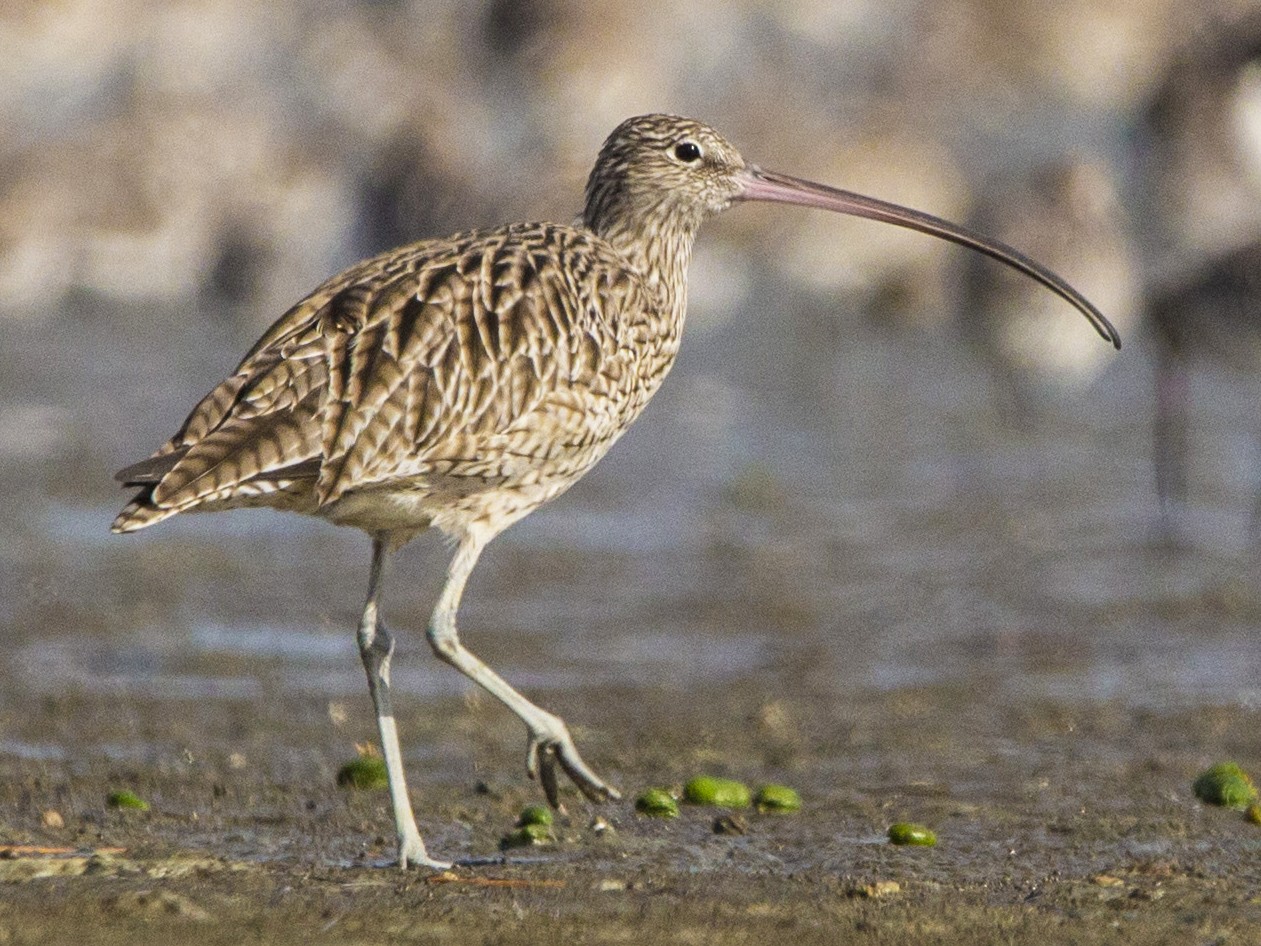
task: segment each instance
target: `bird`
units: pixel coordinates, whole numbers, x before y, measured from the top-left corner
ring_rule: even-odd
[[[1198,362],[1225,369],[1232,385],[1239,386],[1261,369],[1261,242],[1256,240],[1229,252],[1209,257],[1191,272],[1166,285],[1151,286],[1145,301],[1150,332],[1156,350],[1153,443],[1154,476],[1163,529],[1175,537],[1187,502],[1187,473],[1191,439],[1189,369]],[[1254,495],[1249,526],[1254,541],[1261,537],[1261,491]]]
[[[1231,389],[1242,390],[1261,363],[1261,277],[1257,277],[1261,248],[1261,11],[1251,6],[1210,18],[1204,29],[1189,33],[1142,111],[1134,139],[1138,169],[1148,200],[1146,229],[1152,242],[1142,302],[1154,353],[1153,476],[1159,508],[1158,535],[1181,545],[1188,514],[1188,467],[1194,441],[1191,419],[1192,379],[1197,370],[1218,370]],[[1250,529],[1254,543],[1261,535],[1261,494],[1254,495]]]
[[[1042,263],[1074,273],[1074,284],[1104,310],[1121,332],[1134,325],[1140,316],[1139,260],[1111,165],[1100,158],[1082,153],[1065,153],[1039,162],[1022,172],[994,177],[986,186],[968,225],[1010,243],[1031,248]],[[1023,425],[1047,402],[1062,401],[1086,390],[1104,369],[1103,351],[1053,308],[1057,301],[1035,285],[972,254],[962,260],[963,276],[958,308],[959,322],[964,334],[993,371],[1004,414]]]
[[[738,203],[756,201],[803,205],[900,225],[971,247],[1023,272],[1078,308],[1103,338],[1119,348],[1121,339],[1106,318],[1068,282],[1018,251],[926,213],[760,168],[706,123],[677,116],[652,113],[624,120],[603,143],[586,184],[584,209],[575,222],[514,224],[421,241],[369,258],[330,278],[281,316],[260,338],[232,374],[196,405],[180,429],[150,457],[120,471],[115,478],[138,491],[113,522],[114,533],[132,533],[184,512],[265,507],[315,516],[369,533],[372,545],[367,596],[356,634],[375,712],[394,815],[400,866],[439,870],[451,865],[429,854],[417,828],[406,783],[389,684],[394,638],[381,615],[383,586],[391,554],[431,527],[451,538],[455,550],[426,631],[433,652],[516,713],[527,730],[526,771],[557,810],[562,772],[592,802],[620,799],[620,793],[585,763],[563,719],[531,703],[462,644],[456,620],[466,582],[488,541],[569,487],[596,463],[643,410],[675,361],[685,320],[687,271],[694,240],[703,221]]]

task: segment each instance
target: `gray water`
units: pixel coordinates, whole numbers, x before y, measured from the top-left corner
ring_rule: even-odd
[[[852,694],[951,682],[1016,699],[1115,700],[1134,707],[1255,706],[1261,698],[1261,586],[1248,522],[1256,480],[1250,416],[1256,385],[1202,366],[1195,375],[1192,499],[1173,544],[1159,531],[1149,466],[1150,386],[1147,345],[1133,337],[1091,389],[1013,416],[987,366],[943,329],[910,331],[871,327],[846,308],[799,303],[771,283],[719,321],[699,303],[678,364],[656,400],[606,460],[567,494],[493,543],[470,583],[460,621],[467,644],[531,695],[602,683],[686,690],[696,680],[798,682]],[[18,720],[31,700],[70,694],[124,694],[167,701],[361,700],[365,689],[352,635],[366,583],[368,540],[325,523],[262,511],[180,517],[136,536],[112,537],[107,526],[126,495],[111,482],[112,471],[145,455],[174,430],[197,398],[234,365],[257,326],[218,311],[119,312],[85,302],[78,310],[5,326],[0,353],[0,640],[0,713]],[[429,655],[422,632],[447,561],[442,540],[428,535],[400,555],[386,593],[386,615],[400,636],[394,685],[411,700],[467,693],[468,684]],[[30,738],[0,742],[0,753],[57,759],[57,742]],[[143,755],[143,734],[134,742],[96,748],[105,757]]]

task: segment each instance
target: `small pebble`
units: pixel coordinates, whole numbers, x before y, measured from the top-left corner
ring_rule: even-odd
[[[938,842],[935,833],[926,827],[921,825],[910,823],[895,823],[889,827],[887,834],[891,844],[899,845],[934,846]]]
[[[64,818],[59,812],[53,809],[46,809],[41,814],[41,822],[44,827],[55,829],[59,829],[64,827]]]
[[[616,834],[616,830],[608,820],[601,816],[595,816],[592,820],[588,827],[598,838],[613,838]]]
[[[655,817],[662,817],[675,818],[679,816],[679,804],[670,792],[662,788],[650,788],[639,795],[635,802],[635,809],[642,814]]]
[[[1251,778],[1235,762],[1223,762],[1212,766],[1200,774],[1193,783],[1193,791],[1197,798],[1206,803],[1231,808],[1244,809],[1257,800],[1257,790]]]
[[[117,790],[110,793],[107,798],[107,804],[111,807],[119,809],[146,811],[150,808],[148,803],[133,792],[126,790]]]
[[[749,788],[742,783],[734,780],[707,776],[697,776],[685,785],[683,795],[685,801],[692,804],[734,808],[745,808],[751,804],[751,794]]]
[[[379,790],[388,788],[388,776],[384,760],[378,756],[366,755],[355,758],[345,764],[339,769],[336,779],[339,787],[361,790]]]
[[[771,784],[760,788],[754,798],[754,804],[759,812],[766,813],[791,813],[800,810],[801,802],[799,794],[793,789],[787,786]]]

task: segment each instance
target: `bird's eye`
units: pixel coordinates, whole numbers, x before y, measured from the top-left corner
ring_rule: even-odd
[[[682,141],[675,146],[674,151],[674,156],[679,160],[688,163],[695,162],[701,158],[701,149],[694,141]]]

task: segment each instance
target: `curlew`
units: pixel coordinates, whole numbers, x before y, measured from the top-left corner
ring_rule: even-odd
[[[1229,385],[1236,388],[1261,367],[1261,270],[1261,44],[1261,10],[1247,4],[1234,13],[1217,17],[1189,36],[1145,107],[1136,140],[1143,190],[1150,198],[1146,230],[1156,241],[1149,251],[1146,315],[1155,341],[1153,461],[1162,529],[1177,540],[1187,509],[1187,473],[1194,429],[1191,423],[1192,370],[1212,365],[1225,370]],[[1261,537],[1261,493],[1253,497],[1251,529],[1254,541]]]
[[[515,712],[527,729],[526,769],[556,808],[561,771],[593,802],[620,796],[583,761],[563,720],[527,700],[460,643],[455,619],[466,582],[486,544],[504,529],[570,486],[601,458],[643,409],[675,360],[685,316],[687,268],[694,238],[703,220],[741,201],[774,201],[826,209],[908,227],[976,249],[1035,278],[1081,311],[1103,337],[1119,347],[1117,332],[1093,306],[1064,280],[1014,249],[918,211],[761,169],[747,162],[718,132],[695,120],[652,114],[625,121],[606,139],[587,183],[584,213],[575,224],[517,224],[416,243],[361,262],[327,281],[288,311],[262,336],[232,375],[200,401],[178,432],[152,456],[119,472],[117,479],[140,490],[112,524],[116,533],[134,532],[181,512],[262,506],[308,514],[366,531],[373,539],[369,587],[356,637],[376,713],[397,832],[399,864],[439,869],[449,865],[430,856],[415,825],[391,706],[389,676],[394,642],[381,617],[383,579],[390,554],[432,526],[457,545],[426,633],[434,652]]]
[[[1176,538],[1187,502],[1187,473],[1191,439],[1189,370],[1196,364],[1212,364],[1227,370],[1232,386],[1256,375],[1261,365],[1261,238],[1230,252],[1211,257],[1175,282],[1149,290],[1146,306],[1156,350],[1153,443],[1154,476],[1163,527]],[[1250,526],[1253,541],[1261,539],[1261,490],[1253,496]]]
[[[1117,329],[1124,331],[1139,319],[1141,302],[1137,256],[1113,172],[1102,159],[1067,153],[1042,162],[1018,174],[997,176],[989,183],[969,224],[1010,244],[1026,247],[1054,270],[1074,273],[1074,284],[1106,312]],[[1083,392],[1105,368],[1105,350],[1052,308],[1059,301],[1033,284],[970,253],[964,263],[959,315],[960,327],[992,369],[1002,410],[1014,421],[1028,422],[1037,406]]]

